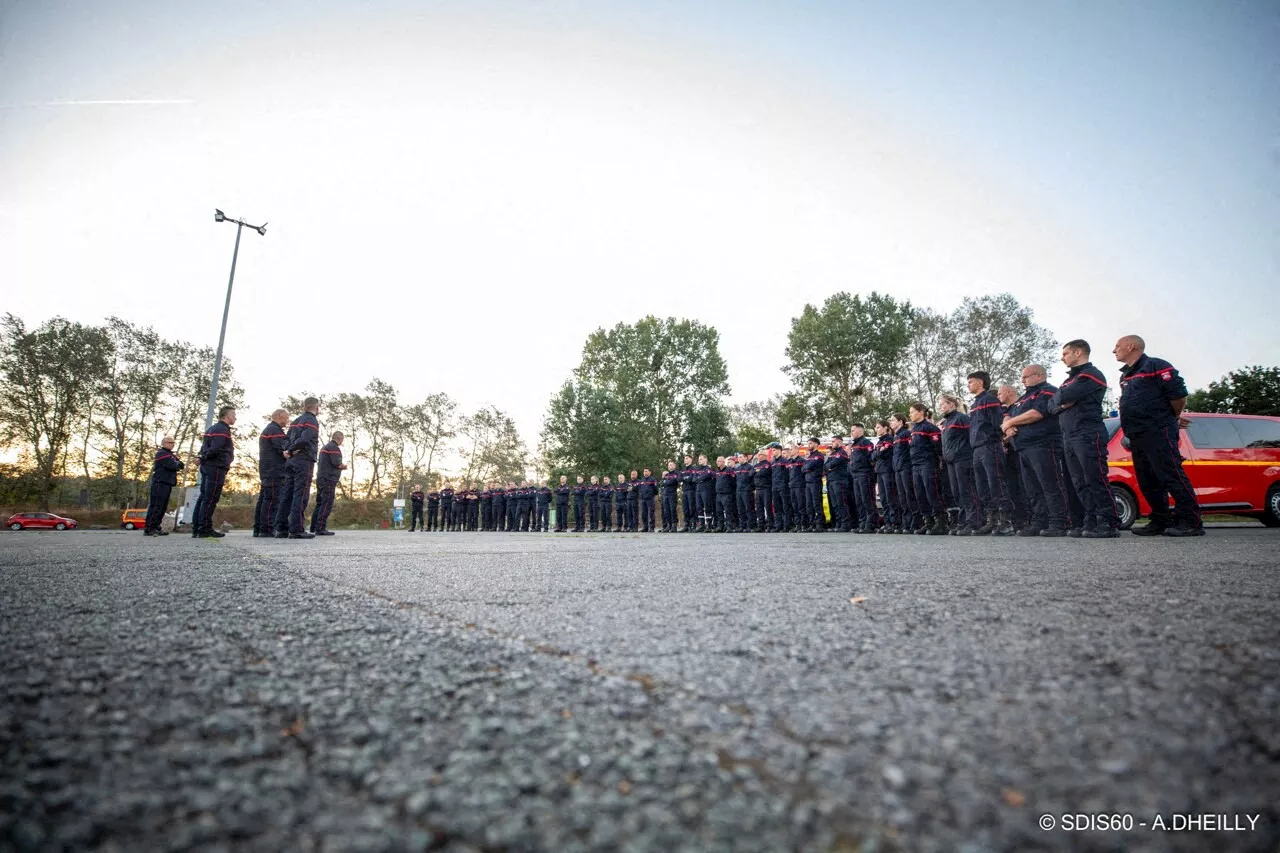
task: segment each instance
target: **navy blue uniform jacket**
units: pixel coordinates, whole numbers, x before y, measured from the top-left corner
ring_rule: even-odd
[[[343,459],[342,452],[338,444],[332,440],[324,445],[320,452],[316,476],[317,483],[328,485],[336,484],[340,478]]]
[[[234,458],[234,447],[230,428],[224,421],[215,421],[203,437],[199,455],[202,464],[215,468],[230,468]]]
[[[1052,410],[1058,415],[1061,431],[1066,436],[1095,437],[1100,430],[1104,430],[1102,405],[1107,389],[1107,379],[1091,362],[1070,369],[1067,379],[1052,398]],[[1060,408],[1069,404],[1069,408]]]
[[[1187,396],[1187,387],[1175,368],[1167,362],[1144,354],[1134,365],[1121,370],[1119,410],[1121,425],[1127,435],[1136,435],[1175,425],[1177,421],[1170,402]]]
[[[957,409],[948,414],[943,416],[941,423],[942,435],[942,457],[944,461],[949,463],[972,459],[972,445],[970,435],[972,431],[972,423],[970,417]]]
[[[158,484],[176,486],[177,482],[176,473],[184,467],[184,463],[180,460],[170,451],[162,447],[157,450],[153,463],[152,482]]]
[[[1043,416],[1041,420],[1017,427],[1014,443],[1016,449],[1048,446],[1060,441],[1061,433],[1057,416],[1052,413],[1052,402],[1057,388],[1046,382],[1029,387],[1010,409],[1009,416],[1013,417],[1032,410],[1039,411]]]
[[[286,432],[276,422],[269,422],[263,430],[259,438],[259,473],[261,479],[271,479],[283,477],[285,473],[285,465],[286,461],[283,455],[287,438]]]
[[[303,457],[315,462],[317,458],[319,445],[319,425],[316,416],[309,412],[304,412],[291,423],[289,428],[286,449],[292,457]]]

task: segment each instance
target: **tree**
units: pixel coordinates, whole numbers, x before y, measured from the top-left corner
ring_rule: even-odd
[[[488,481],[524,480],[526,474],[528,453],[510,416],[490,405],[461,420],[459,431],[465,443],[461,453],[465,468],[462,477],[463,484],[475,486]]]
[[[826,425],[832,419],[846,426],[864,411],[869,399],[888,390],[909,340],[911,305],[873,291],[867,297],[841,292],[830,296],[819,309],[807,303],[800,316],[793,319],[785,354],[789,362],[783,370],[794,380],[796,396],[789,401],[799,405],[794,411],[788,408],[788,422],[797,423],[790,415],[802,413]]]
[[[551,471],[588,472],[638,469],[688,451],[711,452],[729,444],[727,418],[721,398],[729,393],[726,365],[718,350],[718,331],[695,321],[648,316],[633,324],[619,324],[610,330],[598,329],[587,338],[579,367],[550,402],[544,421],[542,443]]]
[[[55,487],[55,476],[63,470],[65,454],[79,416],[87,407],[90,390],[105,376],[112,345],[104,331],[56,317],[29,333],[21,320],[9,313],[0,321],[0,429],[7,444],[16,443],[28,450],[35,464],[35,484],[42,508],[47,509],[50,495]]]
[[[939,396],[945,392],[958,394],[961,389],[961,370],[957,345],[948,320],[930,308],[912,308],[911,331],[900,370],[901,382],[899,397],[904,396],[911,402],[921,402],[931,409],[936,409]]]
[[[406,464],[415,480],[420,476],[427,487],[431,488],[434,464],[438,453],[442,451],[444,441],[456,437],[456,413],[457,405],[445,392],[428,395],[423,402],[405,408],[402,413],[407,458]]]
[[[1207,389],[1199,389],[1189,395],[1186,408],[1190,411],[1212,413],[1280,416],[1280,367],[1249,366],[1225,375],[1221,380],[1210,383]]]
[[[778,421],[779,409],[783,399],[781,394],[762,401],[752,401],[731,406],[728,411],[729,426],[733,439],[733,450],[739,452],[752,452],[776,438],[778,431]]]
[[[954,344],[957,371],[967,374],[976,370],[985,370],[990,374],[993,388],[1001,384],[1016,384],[1024,367],[1035,362],[1047,366],[1055,360],[1058,342],[1050,331],[1034,322],[1034,313],[1009,293],[974,298],[966,297],[947,322]]]

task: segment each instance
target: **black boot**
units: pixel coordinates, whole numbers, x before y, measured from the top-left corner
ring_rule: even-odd
[[[999,536],[1011,536],[1016,533],[1010,521],[1009,513],[1002,511],[996,511],[996,525],[993,531],[994,535]]]
[[[984,514],[984,521],[982,525],[972,530],[972,535],[989,535],[994,532],[996,525],[997,510],[987,510]]]
[[[944,536],[948,534],[948,517],[946,513],[941,513],[935,516],[933,525],[927,529],[927,535],[937,535]]]

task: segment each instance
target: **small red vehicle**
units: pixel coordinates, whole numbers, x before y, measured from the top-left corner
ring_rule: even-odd
[[[73,519],[67,518],[44,512],[30,512],[11,515],[6,523],[10,529],[16,531],[26,529],[53,529],[57,530],[74,529],[78,527],[78,522]]]
[[[1179,450],[1184,460],[1183,467],[1193,487],[1201,509],[1211,513],[1245,515],[1258,519],[1269,527],[1280,527],[1280,418],[1255,416],[1193,413],[1183,413],[1191,423],[1180,431]],[[1150,511],[1138,487],[1131,455],[1117,417],[1105,421],[1110,436],[1108,447],[1110,487],[1122,530]]]

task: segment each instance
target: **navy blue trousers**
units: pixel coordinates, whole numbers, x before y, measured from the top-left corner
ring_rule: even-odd
[[[891,472],[876,473],[880,502],[883,509],[885,525],[896,526],[901,523],[901,514],[894,476]]]
[[[200,465],[200,486],[199,495],[193,513],[193,535],[212,532],[212,517],[222,492],[227,472],[227,468]]]
[[[1182,458],[1178,450],[1178,428],[1175,424],[1145,434],[1129,436],[1136,477],[1141,491],[1151,509],[1150,522],[1168,527],[1171,522],[1197,527],[1202,525],[1201,514],[1193,488],[1182,467]],[[1172,512],[1169,505],[1170,497],[1175,502]]]
[[[863,473],[853,473],[852,478],[852,496],[857,515],[857,525],[865,529],[877,526],[879,519],[876,508],[873,481],[874,474],[870,471]]]
[[[953,462],[945,463],[952,494],[961,513],[961,520],[970,527],[975,529],[982,526],[982,502],[979,498],[974,478],[974,467],[972,458],[962,458]]]
[[[833,480],[829,478],[827,486],[827,494],[829,509],[832,516],[832,521],[838,531],[846,531],[850,529],[851,521],[848,510],[848,495],[851,487],[851,483],[842,479]]]
[[[1066,529],[1069,523],[1067,511],[1068,500],[1062,470],[1061,450],[1055,443],[1044,446],[1020,448],[1018,454],[1021,466],[1022,484],[1026,494],[1032,528]]]
[[[154,532],[160,530],[170,497],[172,488],[171,484],[163,484],[157,483],[153,480],[150,487],[149,502],[144,526],[144,530]]]
[[[287,478],[286,489],[288,496],[287,530],[291,534],[300,534],[304,532],[304,519],[310,496],[310,491],[314,469],[314,462],[304,457],[291,457],[286,464]]]
[[[281,495],[285,481],[285,476],[260,477],[260,490],[255,508],[254,523],[254,531],[259,534],[270,534],[274,528],[275,515]]]
[[[940,477],[937,467],[931,463],[924,465],[913,465],[911,471],[915,497],[918,507],[918,512],[923,515],[930,514],[936,516],[946,511],[941,492]]]

